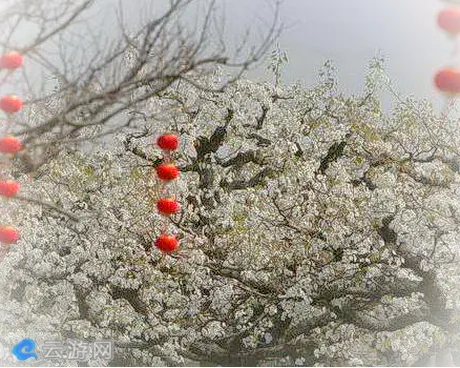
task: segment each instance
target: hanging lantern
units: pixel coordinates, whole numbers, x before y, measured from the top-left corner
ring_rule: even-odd
[[[15,69],[21,67],[23,64],[23,58],[21,54],[17,52],[13,51],[5,54],[0,57],[0,68],[7,69]]]
[[[170,150],[175,150],[178,148],[179,144],[179,140],[177,136],[173,134],[164,134],[166,135],[159,136],[157,140],[157,144],[161,149],[169,151]]]
[[[8,96],[5,96],[0,99],[0,109],[1,109],[7,113],[11,114],[12,113],[18,112],[23,106],[23,102],[18,96],[12,95]]]
[[[157,201],[157,208],[159,212],[165,215],[168,215],[173,214],[179,211],[180,207],[179,203],[173,198],[162,198]]]
[[[19,152],[23,149],[23,146],[21,142],[16,138],[12,136],[8,136],[6,137],[0,138],[0,152],[3,153],[15,154]]]
[[[176,179],[179,175],[179,169],[173,164],[161,164],[157,166],[156,170],[158,177],[162,180],[168,181]]]
[[[6,180],[8,181],[0,181],[0,195],[8,198],[13,197],[16,195],[20,188],[20,184],[16,182],[11,180]]]
[[[452,69],[443,69],[438,72],[435,76],[434,81],[436,86],[440,91],[453,94],[457,94],[460,93],[460,70]]]
[[[0,243],[8,244],[12,244],[17,242],[19,238],[19,233],[17,230],[10,226],[4,226],[0,227]]]
[[[164,252],[169,253],[173,251],[177,248],[179,243],[175,236],[163,234],[155,241],[155,246],[159,249]]]
[[[460,34],[460,8],[456,7],[448,8],[442,10],[438,15],[438,24],[440,28],[444,30],[450,34],[454,36]]]

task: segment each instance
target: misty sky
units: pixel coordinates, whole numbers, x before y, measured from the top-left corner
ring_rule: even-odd
[[[385,55],[388,74],[396,83],[400,92],[437,101],[441,98],[433,86],[433,75],[439,68],[452,63],[452,41],[437,27],[436,20],[438,13],[446,4],[438,0],[287,0],[283,4],[282,15],[283,22],[289,26],[284,32],[280,40],[281,47],[287,51],[290,59],[284,77],[289,83],[300,79],[307,84],[313,83],[319,68],[325,59],[332,59],[338,69],[341,88],[352,93],[360,91],[363,85],[365,70],[370,59],[380,51]],[[232,18],[241,22],[257,14],[258,4],[264,4],[262,0],[249,1],[239,0],[230,0],[232,13]],[[263,69],[253,73],[259,77],[264,75]]]
[[[433,86],[433,75],[440,68],[451,64],[453,44],[444,32],[437,27],[437,13],[447,4],[440,0],[285,0],[282,5],[281,18],[285,28],[279,41],[280,47],[288,53],[289,62],[283,74],[284,81],[290,83],[299,80],[307,86],[314,83],[319,69],[326,59],[332,59],[339,72],[339,79],[342,90],[352,93],[358,93],[363,87],[365,70],[370,59],[378,54],[379,50],[385,57],[388,74],[395,81],[399,91],[404,95],[412,94],[418,98],[428,98],[438,104],[442,99]],[[269,22],[272,11],[268,0],[218,0],[217,3],[224,9],[227,22],[226,32],[229,42],[237,41],[242,29],[248,26],[263,30],[263,24]],[[124,1],[129,13],[138,14],[149,0]],[[262,65],[248,74],[253,79],[266,79],[270,76]]]
[[[452,64],[453,43],[443,31],[438,28],[436,21],[438,12],[447,4],[440,0],[284,0],[281,9],[281,20],[286,27],[279,41],[280,48],[288,52],[289,64],[284,68],[283,81],[289,83],[300,80],[307,87],[314,84],[318,71],[326,59],[331,59],[338,70],[340,86],[342,90],[351,93],[357,93],[362,90],[365,72],[369,62],[380,51],[386,59],[387,74],[395,81],[399,91],[404,95],[413,95],[418,98],[427,98],[439,105],[443,99],[433,86],[433,77],[438,69]],[[226,25],[226,41],[230,44],[237,44],[243,31],[250,25],[256,33],[262,31],[272,18],[271,0],[217,0],[218,7],[225,13]],[[139,18],[148,16],[153,13],[160,14],[160,9],[168,4],[169,0],[121,0],[128,24],[135,25]],[[92,19],[103,28],[108,35],[117,24],[113,15],[119,0],[100,0],[94,10]],[[258,80],[272,78],[263,64],[258,69],[250,71],[249,77]],[[202,7],[207,0],[197,0]]]
[[[437,27],[436,20],[439,11],[446,4],[437,0],[287,0],[283,4],[282,19],[288,26],[280,40],[281,47],[287,51],[290,59],[285,75],[287,81],[301,80],[308,83],[313,81],[318,70],[325,59],[332,59],[339,70],[339,75],[342,87],[350,91],[358,91],[363,85],[364,72],[370,59],[381,50],[387,61],[388,74],[396,81],[401,92],[405,94],[413,94],[419,97],[440,98],[433,87],[433,75],[437,69],[451,63],[452,41]],[[241,22],[257,14],[258,5],[265,1],[230,0],[233,18]],[[263,75],[262,71],[257,71],[257,76]]]

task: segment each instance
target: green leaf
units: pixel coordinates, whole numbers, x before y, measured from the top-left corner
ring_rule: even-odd
[[[82,170],[85,175],[90,176],[94,175],[94,169],[90,166],[84,166]]]

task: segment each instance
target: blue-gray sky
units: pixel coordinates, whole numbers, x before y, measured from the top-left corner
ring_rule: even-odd
[[[281,17],[287,27],[279,40],[281,48],[286,50],[289,56],[289,63],[284,74],[285,80],[289,82],[301,80],[308,84],[313,82],[319,68],[325,59],[332,59],[338,69],[340,82],[343,89],[353,92],[359,91],[363,86],[365,70],[370,59],[381,50],[387,61],[387,71],[403,94],[412,94],[421,98],[440,99],[439,95],[433,87],[433,75],[437,69],[452,63],[452,54],[453,43],[437,26],[436,20],[438,12],[446,4],[439,0],[286,0],[282,7]],[[226,0],[228,15],[238,24],[250,22],[252,17],[256,17],[265,1],[261,0],[248,1],[240,0]],[[253,75],[259,77],[265,75],[264,70],[256,70]]]
[[[370,59],[380,52],[385,56],[388,75],[395,81],[399,91],[405,95],[412,94],[419,98],[428,98],[438,102],[442,99],[433,86],[433,75],[439,68],[452,64],[452,55],[453,43],[443,31],[438,28],[436,21],[439,10],[447,5],[440,0],[284,0],[281,10],[281,20],[286,26],[279,41],[281,49],[288,51],[289,63],[284,70],[283,79],[288,83],[300,80],[306,85],[313,84],[319,69],[326,59],[332,59],[338,70],[339,80],[342,89],[351,93],[359,92],[363,86],[365,71]],[[260,28],[264,22],[268,22],[272,11],[269,0],[218,0],[217,3],[225,9],[225,15],[228,23],[226,29],[229,40],[237,39],[244,28],[251,25]],[[263,66],[250,72],[249,77],[256,79],[265,79],[270,77]],[[135,13],[146,4],[142,1],[129,1],[129,11]]]
[[[337,68],[341,89],[350,93],[357,93],[362,89],[366,69],[370,60],[380,52],[385,56],[388,75],[395,81],[399,91],[404,95],[413,95],[418,98],[428,98],[438,105],[442,98],[433,86],[433,76],[439,68],[452,64],[453,43],[443,31],[438,28],[436,21],[438,12],[447,4],[440,0],[284,0],[281,7],[281,20],[285,26],[279,42],[281,49],[285,50],[290,58],[283,74],[283,81],[289,83],[300,80],[306,86],[314,84],[319,69],[326,59],[331,59]],[[249,26],[253,27],[254,31],[263,30],[263,24],[269,23],[272,15],[271,0],[217,0],[217,5],[225,11],[227,41],[233,44],[239,41],[243,30]],[[141,17],[146,17],[168,4],[168,0],[121,0],[124,9],[127,22],[133,24]],[[105,31],[109,36],[112,28],[117,26],[112,15],[115,7],[119,4],[119,0],[102,0],[94,12],[92,19],[98,24],[106,23]],[[249,73],[250,78],[260,80],[271,78],[263,65]],[[198,0],[198,4],[204,5],[206,0]]]

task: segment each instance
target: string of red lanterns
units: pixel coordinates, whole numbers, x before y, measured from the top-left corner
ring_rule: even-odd
[[[22,100],[17,95],[8,95],[0,98],[0,109],[6,113],[10,120],[11,115],[21,110],[23,106]],[[23,63],[23,58],[20,53],[14,51],[3,54],[0,58],[0,69],[13,70],[22,67]],[[12,136],[0,137],[0,153],[4,154],[15,155],[23,149],[23,146],[20,140]],[[0,243],[7,246],[15,243],[20,239],[20,234],[13,226],[0,226]],[[20,191],[20,185],[16,181],[10,180],[0,180],[0,196],[7,198],[13,197]],[[1,249],[2,257],[7,250],[7,248]]]
[[[176,213],[180,210],[180,204],[173,198],[164,196],[165,185],[179,177],[180,171],[174,163],[172,157],[172,151],[178,150],[179,142],[178,137],[174,134],[165,134],[157,137],[157,145],[163,150],[164,154],[163,162],[156,167],[156,171],[157,177],[161,180],[160,191],[160,197],[157,201],[156,206],[159,213],[165,217],[163,221],[162,232],[155,242],[156,247],[163,252],[169,253],[178,248],[179,242],[175,236],[167,233],[167,216]]]
[[[460,68],[452,67],[448,67],[440,70],[434,75],[434,83],[438,90],[445,94],[450,98],[460,94]],[[460,6],[455,4],[453,5],[449,5],[438,13],[437,25],[448,34],[452,38],[456,39],[458,43],[458,37],[460,34]],[[457,45],[454,48],[454,56],[458,50]]]

